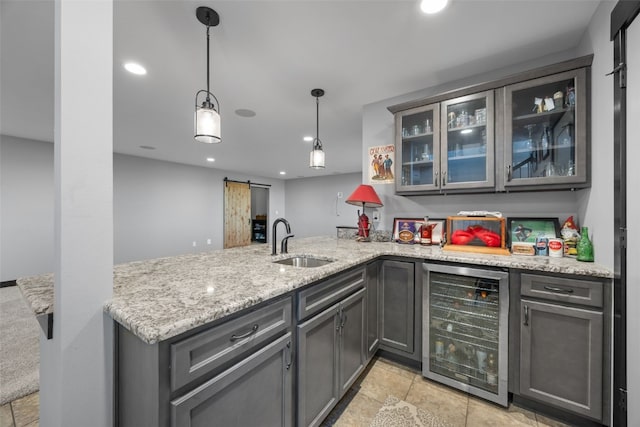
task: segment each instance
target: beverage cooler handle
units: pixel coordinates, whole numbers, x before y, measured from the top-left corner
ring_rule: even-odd
[[[524,308],[524,326],[529,326],[529,309],[528,305],[525,305]]]
[[[443,171],[442,174],[442,179],[441,177],[442,182],[442,186],[443,188],[446,184],[446,171]]]
[[[434,180],[435,186],[436,188],[439,187],[439,177],[438,179],[439,174],[436,170]]]

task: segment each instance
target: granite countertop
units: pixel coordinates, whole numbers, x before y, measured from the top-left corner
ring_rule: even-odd
[[[289,255],[270,256],[271,245],[258,245],[126,263],[115,266],[113,298],[105,303],[105,312],[145,342],[153,344],[309,284],[381,256],[395,256],[550,272],[608,278],[614,277],[609,269],[594,263],[583,263],[570,258],[504,256],[444,251],[436,246],[405,245],[388,242],[372,242],[364,243],[333,237],[313,237],[300,239],[291,239],[289,243]],[[18,285],[36,315],[53,314],[53,274],[18,279]],[[292,255],[310,255],[321,258],[329,258],[336,261],[323,266],[312,268],[298,268],[272,262]]]

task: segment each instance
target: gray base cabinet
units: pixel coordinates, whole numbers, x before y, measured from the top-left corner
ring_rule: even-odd
[[[380,271],[380,348],[395,353],[420,361],[419,331],[415,326],[420,324],[420,319],[416,318],[420,313],[420,298],[417,294],[420,290],[420,286],[416,287],[415,273],[415,263],[395,260],[382,260]]]
[[[293,361],[295,344],[292,326],[292,297],[288,296],[201,328],[193,332],[151,345],[145,343],[121,326],[117,327],[117,363],[116,367],[117,391],[116,425],[122,427],[171,427],[220,426],[230,427],[261,426],[292,426],[294,422],[293,387],[295,365]]]
[[[366,290],[362,288],[354,294],[331,306],[298,326],[298,341],[299,345],[298,360],[298,426],[317,426],[322,422],[352,384],[363,371],[366,363],[365,352],[365,300]]]
[[[605,367],[609,364],[608,353],[609,337],[605,332],[608,326],[604,307],[608,306],[602,282],[555,276],[523,273],[518,275],[520,288],[519,321],[515,329],[519,331],[519,368],[516,372],[518,377],[516,393],[521,396],[608,424],[608,394],[604,385],[609,383],[609,376]]]
[[[171,401],[171,427],[246,426],[292,426],[292,394],[291,333],[288,333],[187,394]]]
[[[366,325],[367,335],[367,359],[369,360],[374,356],[380,345],[380,320],[379,316],[380,308],[380,288],[379,273],[380,263],[376,261],[367,265],[366,271],[367,304],[366,308],[367,312],[367,321]]]

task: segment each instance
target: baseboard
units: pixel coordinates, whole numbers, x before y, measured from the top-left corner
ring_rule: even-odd
[[[13,286],[17,286],[17,284],[16,280],[11,280],[9,281],[4,281],[0,282],[0,288],[10,287]]]

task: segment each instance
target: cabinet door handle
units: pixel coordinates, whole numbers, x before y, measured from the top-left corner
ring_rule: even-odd
[[[289,340],[286,345],[286,359],[285,357],[286,369],[288,370],[290,369],[292,362],[292,358],[291,343]]]
[[[507,168],[507,180],[509,183],[512,179],[512,170],[511,165],[508,165]]]
[[[341,309],[337,309],[336,314],[336,318],[335,316],[336,322],[336,329],[338,332],[341,328],[341,318],[342,316]]]
[[[443,171],[442,174],[441,183],[442,181],[442,187],[446,186],[446,171]]]
[[[529,309],[528,305],[525,305],[524,308],[524,326],[529,326]]]
[[[343,313],[342,319],[341,321],[340,328],[343,329],[345,324],[346,324],[348,317],[347,315]]]
[[[561,293],[570,294],[574,292],[574,290],[573,289],[569,289],[545,285],[544,288],[545,289],[552,292],[557,293]]]
[[[435,172],[434,179],[435,186],[436,188],[439,187],[439,173],[437,172]]]
[[[254,324],[251,330],[245,333],[238,335],[234,334],[230,337],[230,341],[232,341],[232,342],[237,340],[246,338],[257,332],[259,326],[258,324]]]

